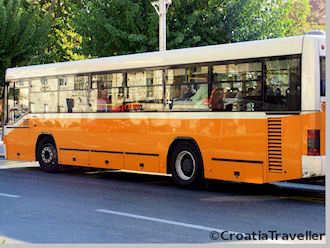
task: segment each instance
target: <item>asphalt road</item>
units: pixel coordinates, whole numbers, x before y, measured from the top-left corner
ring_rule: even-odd
[[[210,181],[204,187],[193,189],[183,189],[174,185],[169,177],[118,172],[104,172],[96,173],[79,169],[71,170],[58,174],[50,174],[42,172],[37,167],[23,168],[29,164],[9,161],[0,161],[0,243],[13,243],[17,242],[36,243],[192,243],[215,242],[210,239],[210,231],[231,231],[237,233],[248,233],[262,231],[275,230],[279,232],[298,233],[308,230],[323,233],[325,229],[325,211],[324,192],[310,191],[303,189],[263,185],[238,184]]]

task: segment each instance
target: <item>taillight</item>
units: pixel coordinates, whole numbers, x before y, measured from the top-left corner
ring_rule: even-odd
[[[320,154],[320,130],[308,130],[307,136],[308,150],[308,155],[313,156],[319,156]]]

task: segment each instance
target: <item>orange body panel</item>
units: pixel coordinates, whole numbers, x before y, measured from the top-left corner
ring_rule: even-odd
[[[90,152],[89,155],[89,165],[94,167],[101,168],[121,169],[124,168],[124,155],[122,154],[105,153],[101,152]]]
[[[250,119],[171,119],[125,118],[121,119],[105,118],[62,118],[52,119],[32,118],[24,122],[25,128],[13,128],[4,138],[6,146],[7,158],[11,160],[35,160],[36,143],[39,135],[43,133],[50,134],[54,137],[59,154],[59,160],[60,164],[106,168],[123,169],[137,171],[167,173],[167,153],[172,142],[178,137],[191,137],[196,141],[201,151],[204,164],[204,173],[206,178],[255,183],[260,183],[301,178],[301,157],[307,154],[307,129],[321,129],[321,153],[324,154],[324,126],[325,114],[322,112],[310,114],[292,115],[277,118],[282,122],[282,162],[283,170],[277,173],[269,171],[268,142],[268,118]]]
[[[59,156],[59,163],[62,164],[69,164],[75,166],[88,166],[90,165],[89,158],[89,152],[77,151],[60,151]]]

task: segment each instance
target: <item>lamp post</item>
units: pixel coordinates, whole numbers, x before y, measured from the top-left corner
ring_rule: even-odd
[[[166,19],[167,11],[172,2],[172,0],[160,0],[158,1],[153,1],[152,4],[156,11],[159,16],[159,50],[161,51],[165,51],[166,49]]]

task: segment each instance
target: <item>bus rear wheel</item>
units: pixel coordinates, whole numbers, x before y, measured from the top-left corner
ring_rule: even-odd
[[[58,163],[58,158],[56,146],[54,142],[50,139],[46,138],[46,139],[41,140],[38,145],[37,155],[37,159],[39,163],[41,169],[47,172],[54,173],[59,172],[60,168],[59,164]]]
[[[172,151],[173,151],[170,158],[170,163],[172,175],[173,179],[175,183],[181,186],[188,186],[197,185],[201,183],[203,179],[204,175],[203,170],[203,163],[202,158],[198,149],[195,145],[190,142],[180,142],[176,144]]]

